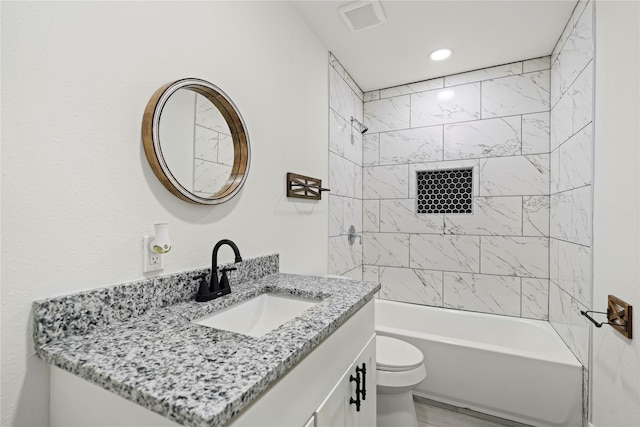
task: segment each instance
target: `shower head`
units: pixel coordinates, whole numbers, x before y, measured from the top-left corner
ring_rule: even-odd
[[[351,123],[353,128],[354,122],[357,126],[358,131],[362,134],[366,133],[368,131],[368,127],[363,124],[359,121],[353,117],[351,117]]]

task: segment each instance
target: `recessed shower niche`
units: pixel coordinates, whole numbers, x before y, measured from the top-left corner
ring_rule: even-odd
[[[472,214],[473,194],[473,168],[471,167],[453,169],[420,171],[416,171],[416,209],[418,214]]]

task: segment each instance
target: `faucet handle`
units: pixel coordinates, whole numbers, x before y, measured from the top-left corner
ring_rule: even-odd
[[[222,268],[221,271],[223,273],[227,273],[225,272],[237,270],[237,268],[235,267],[230,267],[226,268]]]
[[[205,297],[209,294],[209,284],[206,280],[206,273],[201,273],[201,274],[194,276],[193,279],[199,279],[199,287],[197,295],[197,300],[201,300],[199,299]]]
[[[198,275],[192,277],[192,279],[196,280],[199,279],[202,283],[202,281],[206,281],[206,277],[207,275],[206,273],[202,273]]]

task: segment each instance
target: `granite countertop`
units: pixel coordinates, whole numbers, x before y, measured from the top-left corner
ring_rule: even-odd
[[[281,377],[374,296],[380,285],[342,279],[286,274],[272,274],[261,278],[232,285],[232,294],[202,304],[191,300],[151,309],[123,320],[119,319],[93,325],[84,332],[63,336],[48,336],[45,340],[35,332],[36,354],[45,361],[94,383],[144,407],[186,426],[223,426],[273,382]],[[274,292],[323,300],[291,321],[258,338],[193,324],[192,320],[266,292]],[[36,326],[44,323],[41,316],[47,301],[35,303],[34,318]]]

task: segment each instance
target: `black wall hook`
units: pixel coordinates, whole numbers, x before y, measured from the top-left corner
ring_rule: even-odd
[[[633,314],[632,306],[624,301],[612,295],[608,295],[606,312],[590,311],[580,311],[580,314],[584,316],[592,322],[598,328],[605,324],[609,325],[628,339],[632,339],[632,312]],[[607,317],[606,322],[598,322],[588,314],[590,313],[605,314]]]
[[[606,324],[610,324],[607,322],[598,322],[592,317],[587,313],[593,313],[604,314],[608,316],[608,312],[588,311],[580,311],[581,315],[582,315],[588,318],[595,326],[599,328],[603,325]]]

